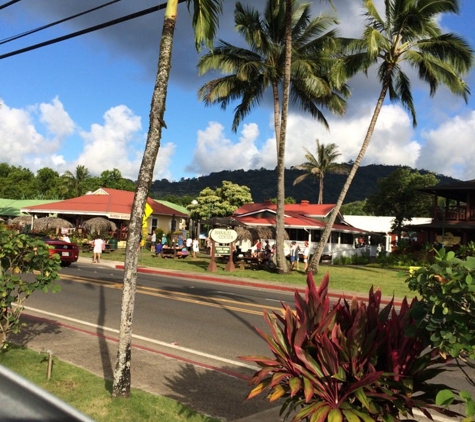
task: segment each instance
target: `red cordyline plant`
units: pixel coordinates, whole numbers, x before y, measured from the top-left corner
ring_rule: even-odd
[[[434,410],[449,416],[458,416],[458,414],[435,405],[435,398],[438,391],[449,387],[428,382],[445,369],[441,364],[445,362],[436,350],[426,351],[426,343],[416,334],[406,335],[406,329],[414,324],[409,311],[417,299],[410,304],[404,299],[400,309],[396,310],[392,301],[381,310],[381,292],[370,290],[367,304],[354,299],[349,302],[341,299],[332,307],[328,295],[329,275],[325,275],[317,290],[313,277],[309,272],[305,297],[295,292],[295,311],[283,303],[283,314],[264,312],[264,317],[271,330],[270,335],[258,330],[275,357],[247,356],[242,359],[256,363],[262,368],[254,374],[251,383],[256,385],[248,395],[248,399],[268,390],[268,400],[284,399],[280,414],[288,418],[293,415],[292,422],[302,421],[319,422],[399,421],[413,415],[413,410],[418,409],[432,420],[429,410]]]

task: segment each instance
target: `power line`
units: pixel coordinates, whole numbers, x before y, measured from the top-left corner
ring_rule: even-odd
[[[0,55],[0,59],[11,57],[20,54],[40,48],[63,41],[98,30],[137,18],[166,8],[166,3],[162,3],[162,4],[116,19],[97,25],[63,36],[30,46]],[[180,3],[185,0],[179,0],[178,2]],[[17,1],[21,0],[14,0]]]
[[[0,10],[10,6],[20,1],[21,0],[11,0],[11,1],[6,3],[2,5],[0,5]]]
[[[122,0],[114,0],[109,2],[91,9],[85,11],[60,20],[40,27],[32,30],[27,31],[17,35],[4,39],[0,41],[0,45],[4,44],[11,41],[24,37],[59,24],[75,18],[92,12],[120,1]],[[15,2],[21,0],[14,0]]]

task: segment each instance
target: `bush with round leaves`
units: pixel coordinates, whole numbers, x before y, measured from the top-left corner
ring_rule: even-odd
[[[58,271],[60,267],[60,258],[56,255],[50,257],[49,251],[50,247],[46,243],[39,239],[12,231],[0,229],[0,348],[5,344],[8,334],[18,332],[20,328],[20,317],[25,301],[34,291],[41,290],[45,292],[50,290],[57,291],[60,287],[54,283],[58,276]]]

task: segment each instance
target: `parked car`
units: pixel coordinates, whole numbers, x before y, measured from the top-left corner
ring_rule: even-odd
[[[29,233],[29,235],[39,238],[51,247],[49,252],[51,256],[58,254],[61,261],[61,266],[67,267],[71,265],[72,262],[77,262],[79,254],[79,249],[77,244],[64,241],[44,234],[38,233]]]

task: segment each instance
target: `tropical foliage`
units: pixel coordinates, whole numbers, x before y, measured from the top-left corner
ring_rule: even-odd
[[[470,256],[463,260],[456,257],[454,252],[442,248],[438,251],[434,251],[434,263],[420,268],[412,272],[407,280],[409,288],[419,294],[422,299],[412,310],[413,318],[418,322],[417,326],[426,332],[432,346],[440,351],[443,356],[449,356],[462,361],[458,368],[464,373],[469,384],[475,387],[474,375],[475,365],[475,257]],[[466,412],[471,421],[475,420],[475,402],[467,391],[462,391],[459,396],[466,404]],[[438,404],[449,405],[455,400],[454,392],[443,390],[438,398]]]
[[[245,6],[240,2],[236,3],[234,16],[236,30],[243,36],[248,48],[241,47],[222,41],[210,52],[200,59],[198,67],[201,74],[211,71],[220,71],[224,76],[207,82],[199,91],[199,96],[207,105],[220,104],[224,110],[232,101],[242,101],[235,107],[232,129],[236,131],[240,123],[252,110],[260,104],[266,91],[271,90],[273,102],[277,160],[277,209],[276,214],[277,236],[277,245],[276,258],[278,270],[283,273],[288,269],[283,250],[284,228],[285,172],[286,126],[289,102],[291,101],[304,111],[308,112],[326,126],[328,126],[321,109],[325,108],[337,114],[343,114],[346,106],[344,99],[350,92],[333,69],[334,58],[328,53],[333,51],[337,42],[335,38],[335,31],[329,29],[338,22],[333,17],[323,14],[315,18],[311,18],[310,3],[300,3],[295,0],[267,0],[263,13],[250,6]]]
[[[396,233],[400,233],[404,224],[408,223],[415,217],[423,217],[431,215],[433,200],[431,196],[424,193],[420,192],[421,188],[437,185],[438,180],[434,174],[430,173],[422,175],[417,171],[413,171],[409,168],[400,168],[386,178],[377,181],[377,188],[375,192],[367,198],[365,209],[368,214],[379,216],[394,216],[392,228]]]
[[[228,216],[241,206],[248,203],[253,203],[249,187],[236,185],[228,181],[223,181],[222,186],[215,189],[212,189],[208,187],[202,190],[196,199],[196,203],[187,204],[187,209],[190,211],[192,218],[199,219],[208,219],[217,216]]]
[[[19,318],[23,310],[24,301],[37,290],[47,291],[51,290],[55,291],[60,287],[52,283],[57,279],[60,266],[60,261],[57,255],[50,257],[48,245],[41,240],[22,234],[0,228],[0,345],[0,349],[4,344],[9,333],[14,333],[19,331],[21,327]]]
[[[249,399],[267,390],[269,401],[284,399],[280,414],[293,415],[292,421],[396,421],[401,417],[413,416],[415,408],[428,416],[431,409],[454,417],[454,413],[435,405],[436,395],[442,389],[451,390],[446,386],[433,383],[433,377],[444,371],[443,359],[436,350],[427,351],[424,333],[417,330],[411,312],[418,302],[416,298],[410,304],[405,298],[399,310],[394,309],[393,300],[381,309],[381,292],[370,290],[367,304],[354,299],[350,301],[341,300],[332,306],[328,295],[329,275],[325,275],[319,287],[315,286],[313,275],[308,273],[305,296],[295,293],[295,312],[289,305],[283,304],[283,314],[263,312],[265,319],[271,330],[270,335],[258,329],[275,357],[253,356],[242,358],[257,363],[261,368],[252,378],[251,383],[256,385],[248,395]],[[407,328],[413,328],[411,335],[407,334]]]
[[[77,166],[74,172],[68,171],[62,175],[48,167],[41,168],[35,174],[29,169],[10,165],[6,163],[0,163],[0,198],[15,199],[31,199],[44,200],[55,199],[60,200],[72,198],[83,194],[87,192],[96,190],[101,187],[106,187],[132,191],[136,188],[133,181],[123,178],[121,172],[117,169],[103,171],[99,177],[92,176],[87,168],[83,166]]]
[[[305,172],[294,180],[294,185],[301,182],[307,178],[312,176],[319,180],[319,185],[318,204],[323,204],[324,178],[327,173],[342,174],[348,174],[349,168],[347,164],[341,163],[337,163],[336,160],[341,154],[337,150],[337,145],[333,143],[327,145],[323,144],[322,145],[318,139],[316,141],[316,155],[312,154],[307,148],[304,148],[305,152],[305,158],[307,161],[299,165],[294,166],[295,169],[302,170]]]
[[[379,64],[377,73],[381,89],[364,140],[321,237],[319,244],[309,266],[310,271],[318,271],[319,262],[329,238],[334,223],[355,175],[368,148],[386,96],[392,101],[399,101],[410,114],[414,125],[417,123],[409,76],[406,72],[406,64],[416,70],[420,78],[429,85],[431,97],[441,85],[447,87],[452,94],[462,97],[466,102],[470,91],[463,78],[473,66],[473,52],[469,45],[463,38],[451,33],[443,33],[439,25],[441,15],[448,13],[459,13],[459,0],[426,0],[422,1],[408,0],[384,1],[385,14],[381,15],[372,0],[366,0],[364,3],[366,15],[366,26],[362,38],[349,43],[348,54],[342,61],[342,67],[349,77],[361,71],[366,72],[372,64]]]

